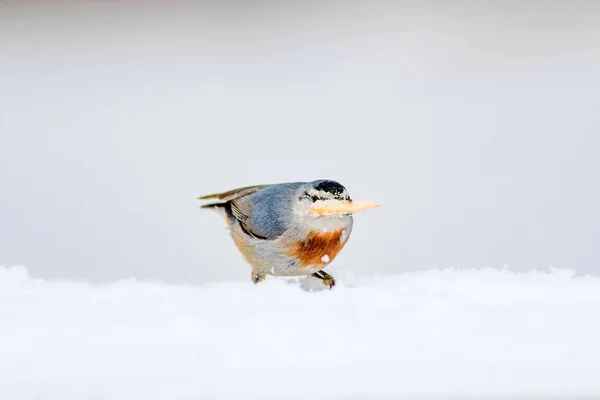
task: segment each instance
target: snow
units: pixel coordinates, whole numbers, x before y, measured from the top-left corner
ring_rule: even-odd
[[[108,284],[34,279],[24,267],[0,268],[0,399],[93,399],[320,398],[465,398],[600,397],[600,277],[576,276],[569,270],[532,271],[523,275],[505,270],[435,270],[384,277],[356,278],[332,271],[339,281],[333,290],[317,290],[312,278],[300,282],[271,278],[258,285],[240,281],[212,283],[199,286],[170,284],[129,279]]]

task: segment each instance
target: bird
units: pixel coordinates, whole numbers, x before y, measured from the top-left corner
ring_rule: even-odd
[[[256,284],[266,279],[267,275],[276,276],[312,276],[319,279],[329,289],[333,288],[336,282],[334,277],[322,270],[332,263],[348,241],[353,228],[353,214],[367,209],[379,207],[378,203],[353,201],[350,197],[346,188],[336,180],[320,179],[308,182],[292,182],[247,186],[219,193],[202,196],[198,200],[213,200],[214,202],[202,205],[201,209],[214,209],[224,217],[234,243],[251,269],[251,281]]]

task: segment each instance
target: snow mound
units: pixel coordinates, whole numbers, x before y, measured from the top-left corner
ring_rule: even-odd
[[[358,280],[350,287],[341,280],[333,290],[307,291],[308,286],[272,278],[256,286],[243,282],[226,282],[194,286],[125,280],[106,285],[33,279],[24,268],[0,268],[0,399],[146,399],[253,398],[425,398],[600,397],[600,277],[577,277],[568,269],[521,274],[497,270],[437,270]]]

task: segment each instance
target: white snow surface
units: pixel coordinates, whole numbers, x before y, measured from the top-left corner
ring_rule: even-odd
[[[435,270],[382,277],[340,279],[333,290],[309,290],[320,287],[312,279],[298,282],[273,277],[255,286],[250,281],[213,283],[200,286],[167,284],[130,279],[109,284],[33,279],[23,267],[0,268],[0,399],[92,399],[323,398],[600,398],[600,277],[576,276],[569,270],[534,271],[520,274],[504,270]]]

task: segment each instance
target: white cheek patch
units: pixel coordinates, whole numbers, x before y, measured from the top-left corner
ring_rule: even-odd
[[[327,263],[330,261],[330,258],[326,253],[321,259],[322,262]]]
[[[326,192],[321,190],[313,190],[312,193],[317,197],[321,199],[333,199],[337,197],[330,192]],[[343,198],[347,198],[349,197],[347,191],[344,190],[340,195]]]
[[[332,199],[333,197],[333,195],[331,193],[319,190],[315,190],[314,193],[318,198],[325,199]]]

